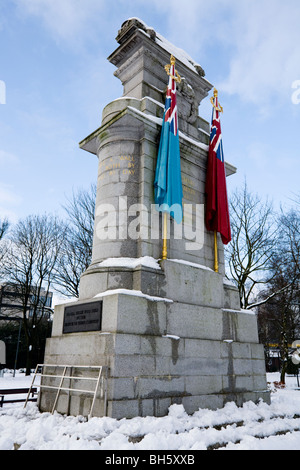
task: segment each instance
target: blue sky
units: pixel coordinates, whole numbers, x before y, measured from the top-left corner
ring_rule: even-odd
[[[238,168],[238,173],[227,180],[229,193],[243,184],[245,176],[250,190],[274,201],[275,207],[293,205],[292,200],[299,191],[300,107],[299,101],[300,77],[300,0],[163,0],[21,0],[2,0],[0,6],[0,89],[0,219],[7,215],[13,223],[26,215],[48,212],[62,214],[61,206],[72,193],[73,189],[89,187],[90,183],[96,182],[98,162],[96,157],[79,149],[78,143],[101,125],[102,110],[105,105],[122,95],[122,84],[113,75],[115,68],[106,59],[118,47],[115,38],[122,23],[129,17],[139,17],[178,47],[183,49],[204,68],[208,80],[218,88],[220,102],[224,108],[222,127],[225,158]],[[211,106],[208,98],[200,105],[199,114],[210,122]]]

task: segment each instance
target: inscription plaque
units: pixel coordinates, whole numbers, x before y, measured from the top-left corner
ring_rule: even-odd
[[[84,332],[93,331],[101,331],[102,311],[102,307],[103,301],[97,301],[99,302],[85,303],[81,304],[72,306],[65,307],[64,311],[63,334],[68,333]]]

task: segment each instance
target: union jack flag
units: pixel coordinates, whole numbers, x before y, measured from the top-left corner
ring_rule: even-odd
[[[178,119],[177,110],[176,87],[176,82],[174,78],[175,74],[175,65],[171,65],[170,70],[170,74],[169,81],[166,98],[165,105],[165,114],[164,121],[169,122],[170,126],[170,130],[176,137],[178,130]]]
[[[213,110],[212,124],[210,138],[210,145],[217,158],[222,162],[224,162],[223,144],[222,139],[220,119],[220,112],[218,104],[218,100],[216,96],[215,106]]]
[[[226,175],[223,148],[220,119],[220,113],[223,109],[218,105],[217,90],[212,101],[213,107],[212,121],[210,139],[205,192],[206,192],[206,226],[208,231],[215,231],[221,234],[223,244],[227,245],[231,240],[231,232],[227,193],[226,182]]]

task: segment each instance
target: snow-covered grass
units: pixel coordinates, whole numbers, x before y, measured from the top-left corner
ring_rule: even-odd
[[[0,450],[127,450],[131,451],[148,450],[168,450],[179,451],[215,449],[230,450],[300,450],[300,392],[297,388],[297,377],[288,376],[285,389],[277,389],[272,385],[272,404],[247,402],[241,409],[233,403],[229,403],[222,409],[215,411],[204,409],[198,411],[189,417],[181,405],[174,405],[170,407],[168,416],[160,418],[149,417],[117,420],[110,418],[92,418],[88,421],[82,417],[68,417],[57,414],[39,413],[36,403],[29,403],[24,410],[24,404],[5,405],[0,411]],[[10,373],[6,373],[0,380],[0,388],[13,388],[30,386],[32,378],[18,372],[14,379]],[[279,381],[279,373],[268,374],[268,382]]]

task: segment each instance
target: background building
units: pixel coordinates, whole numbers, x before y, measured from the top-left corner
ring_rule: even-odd
[[[24,295],[20,286],[13,283],[8,282],[0,284],[0,317],[23,317],[23,313]],[[44,315],[46,319],[51,317],[52,309],[52,304],[53,292],[48,292],[42,287],[38,309],[40,311],[40,315]],[[27,309],[27,318],[32,317],[33,307],[36,303],[36,297],[37,287],[32,286],[30,294],[29,306]]]

